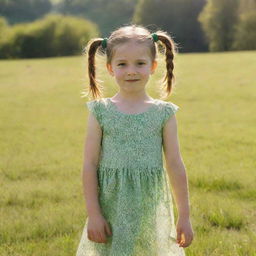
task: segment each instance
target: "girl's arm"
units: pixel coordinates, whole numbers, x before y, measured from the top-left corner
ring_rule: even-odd
[[[97,120],[90,111],[88,115],[87,128],[87,135],[85,140],[84,151],[84,159],[82,176],[84,196],[85,196],[87,212],[88,216],[93,216],[101,214],[100,204],[98,198],[98,189],[97,168],[100,154],[101,146],[102,131],[100,126]]]
[[[165,157],[166,163],[166,167],[171,184],[173,189],[174,195],[178,210],[179,216],[181,218],[189,218],[189,213],[190,215],[189,209],[188,186],[186,172],[185,168],[179,149],[179,145],[177,131],[177,124],[175,115],[172,115],[166,123],[163,129],[163,146]]]

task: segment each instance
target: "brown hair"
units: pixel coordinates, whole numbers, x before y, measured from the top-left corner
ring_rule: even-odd
[[[157,34],[158,38],[157,44],[154,43],[153,39],[149,30],[142,26],[133,24],[121,27],[117,30],[113,31],[107,41],[107,47],[104,49],[102,45],[103,38],[97,38],[90,40],[84,50],[85,54],[88,52],[88,64],[89,86],[89,91],[86,96],[91,92],[94,99],[101,98],[102,87],[96,79],[95,68],[95,57],[96,53],[102,55],[106,55],[107,59],[107,63],[111,63],[111,62],[115,48],[120,44],[126,43],[131,40],[134,40],[138,43],[144,43],[150,50],[152,61],[156,60],[157,50],[161,53],[165,55],[166,67],[167,73],[162,81],[163,85],[160,91],[161,97],[168,97],[171,93],[172,89],[175,79],[173,72],[174,68],[174,63],[173,59],[177,51],[177,46],[172,37],[162,30],[158,30],[155,34]],[[162,90],[165,89],[166,94],[163,96]],[[156,45],[159,47],[157,49]]]

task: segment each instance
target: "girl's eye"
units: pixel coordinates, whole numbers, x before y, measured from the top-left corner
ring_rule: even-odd
[[[141,62],[137,63],[140,65],[144,65],[146,63]],[[124,63],[119,63],[118,66],[122,66],[126,64]]]

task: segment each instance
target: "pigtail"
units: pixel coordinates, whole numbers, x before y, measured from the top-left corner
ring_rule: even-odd
[[[95,61],[95,57],[97,50],[101,50],[100,51],[102,54],[104,51],[101,46],[103,39],[99,38],[98,38],[91,40],[88,44],[87,49],[88,47],[88,66],[89,86],[89,91],[87,91],[87,95],[86,96],[91,92],[94,99],[101,98],[101,93],[103,89],[99,83],[101,81],[97,80],[96,79],[96,72]]]
[[[163,82],[163,87],[166,91],[166,93],[165,97],[166,97],[171,94],[175,81],[175,77],[173,72],[174,68],[174,57],[176,53],[176,45],[175,43],[170,36],[165,33],[165,32],[162,31],[157,33],[158,39],[165,47],[165,51],[166,69],[167,71],[165,76],[162,82]]]

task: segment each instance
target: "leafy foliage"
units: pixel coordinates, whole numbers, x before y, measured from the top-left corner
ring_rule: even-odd
[[[7,30],[6,36],[0,43],[0,58],[33,58],[38,57],[63,56],[81,54],[83,46],[93,37],[97,36],[99,32],[97,25],[84,19],[70,16],[54,15],[47,15],[44,19],[31,23],[25,24],[27,23],[16,25]]]

